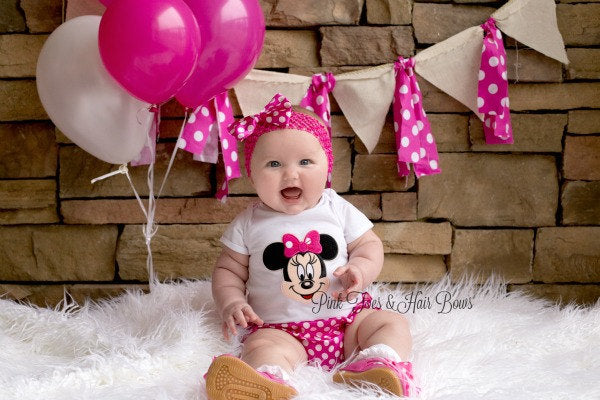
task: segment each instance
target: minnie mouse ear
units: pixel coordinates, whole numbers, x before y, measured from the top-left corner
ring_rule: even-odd
[[[289,258],[285,257],[284,252],[284,246],[282,242],[276,242],[267,246],[263,252],[263,262],[266,267],[270,270],[274,270],[283,269],[287,265]]]
[[[320,255],[323,259],[328,260],[334,259],[338,253],[338,246],[336,242],[332,236],[325,234],[320,234],[320,242],[322,249]]]

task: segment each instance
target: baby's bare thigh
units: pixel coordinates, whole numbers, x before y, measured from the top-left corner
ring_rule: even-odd
[[[355,350],[359,351],[358,336],[357,332],[359,327],[363,320],[371,314],[376,311],[375,309],[363,308],[361,312],[357,314],[354,320],[346,329],[344,333],[344,355],[347,360]]]
[[[277,354],[283,356],[293,365],[303,363],[307,361],[307,355],[306,351],[300,342],[291,335],[281,330],[269,328],[264,328],[256,331],[248,336],[244,342],[242,352],[242,358],[249,355],[254,352],[259,352],[264,351]]]

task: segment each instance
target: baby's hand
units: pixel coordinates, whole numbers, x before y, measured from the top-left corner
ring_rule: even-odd
[[[223,311],[222,316],[223,320],[222,329],[224,337],[228,340],[230,339],[229,333],[237,335],[236,325],[240,325],[244,328],[248,327],[248,323],[253,323],[260,326],[263,325],[262,319],[256,314],[248,303],[244,301],[238,301],[227,306]]]
[[[356,298],[363,286],[364,280],[363,275],[359,268],[350,264],[337,268],[332,275],[339,278],[343,288],[342,292],[334,291],[332,294],[335,300],[352,300]]]

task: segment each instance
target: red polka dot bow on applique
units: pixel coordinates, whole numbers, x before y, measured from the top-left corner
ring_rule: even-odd
[[[489,18],[482,26],[484,33],[481,62],[479,74],[478,91],[478,111],[484,115],[483,121],[483,128],[487,144],[513,144],[513,135],[510,117],[506,60],[506,55],[501,32],[496,27],[494,18]]]
[[[288,259],[299,253],[303,253],[310,252],[317,254],[322,253],[322,247],[320,243],[320,235],[315,229],[307,233],[303,241],[301,241],[292,234],[283,234],[282,241],[284,245],[284,254]]]

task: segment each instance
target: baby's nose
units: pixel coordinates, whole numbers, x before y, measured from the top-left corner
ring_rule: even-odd
[[[289,180],[298,178],[298,169],[294,166],[289,166],[285,168],[284,174],[284,178]]]

